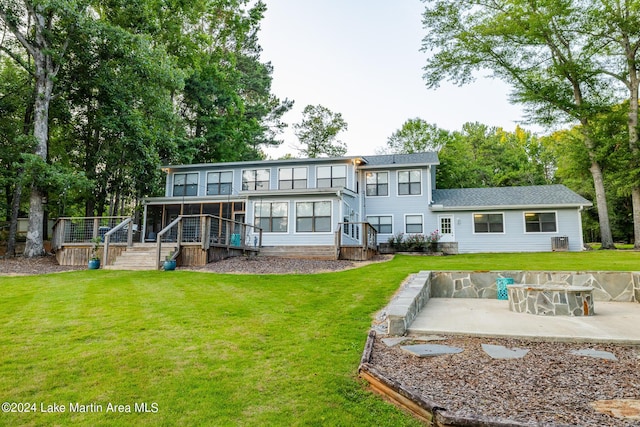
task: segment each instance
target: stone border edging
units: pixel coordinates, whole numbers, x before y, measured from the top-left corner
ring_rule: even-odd
[[[420,271],[409,280],[387,306],[386,318],[387,322],[387,333],[390,335],[404,335],[411,324],[420,311],[431,297],[431,271]]]
[[[446,408],[439,406],[434,402],[423,398],[418,394],[406,388],[399,383],[387,377],[372,365],[371,361],[376,334],[375,330],[371,330],[368,335],[358,371],[359,377],[366,381],[373,391],[381,395],[397,406],[409,412],[421,420],[427,422],[427,426],[436,427],[469,427],[474,426],[479,427],[484,426],[507,427],[524,427],[531,425],[528,423],[523,423],[492,417],[461,417],[446,413]]]

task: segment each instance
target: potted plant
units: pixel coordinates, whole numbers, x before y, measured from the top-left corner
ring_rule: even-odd
[[[165,258],[164,264],[163,267],[165,271],[171,271],[175,270],[177,264],[175,259],[173,259],[173,255],[174,253],[172,250]]]
[[[101,238],[97,236],[91,239],[93,246],[91,250],[91,254],[90,258],[88,262],[88,269],[99,269],[100,267],[100,260],[97,254],[98,249],[101,242]]]

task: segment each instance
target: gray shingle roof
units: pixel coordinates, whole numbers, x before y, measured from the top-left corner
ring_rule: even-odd
[[[568,207],[591,206],[592,203],[563,185],[543,185],[537,186],[487,188],[445,189],[433,190],[433,209],[461,209],[474,208],[479,209],[533,207]]]
[[[404,154],[374,155],[366,156],[362,156],[367,166],[388,166],[396,164],[397,165],[414,165],[439,164],[437,152],[422,152],[424,153]]]

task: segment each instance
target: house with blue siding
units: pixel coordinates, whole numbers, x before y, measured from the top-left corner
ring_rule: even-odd
[[[151,241],[167,226],[180,217],[206,215],[252,226],[236,233],[245,245],[259,247],[260,254],[336,259],[350,247],[369,249],[400,233],[428,235],[437,229],[443,246],[450,252],[503,252],[548,251],[555,249],[582,250],[581,210],[592,203],[562,185],[471,189],[435,189],[435,170],[439,164],[437,152],[426,153],[303,159],[291,159],[167,166],[162,168],[166,174],[165,196],[144,199],[144,216],[143,239]]]

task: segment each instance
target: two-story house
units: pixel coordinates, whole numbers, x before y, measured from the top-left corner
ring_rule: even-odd
[[[211,215],[253,225],[261,229],[259,241],[256,229],[247,230],[243,242],[260,246],[261,253],[288,256],[314,256],[335,259],[337,245],[357,244],[368,237],[362,223],[370,224],[377,232],[377,243],[383,243],[396,234],[429,234],[437,229],[451,252],[552,251],[553,238],[558,238],[570,250],[582,250],[581,210],[591,203],[562,185],[479,189],[435,189],[435,169],[439,162],[436,152],[412,154],[357,156],[334,158],[295,159],[167,166],[165,196],[145,199],[143,234],[147,240],[155,240],[155,235],[180,215]]]

